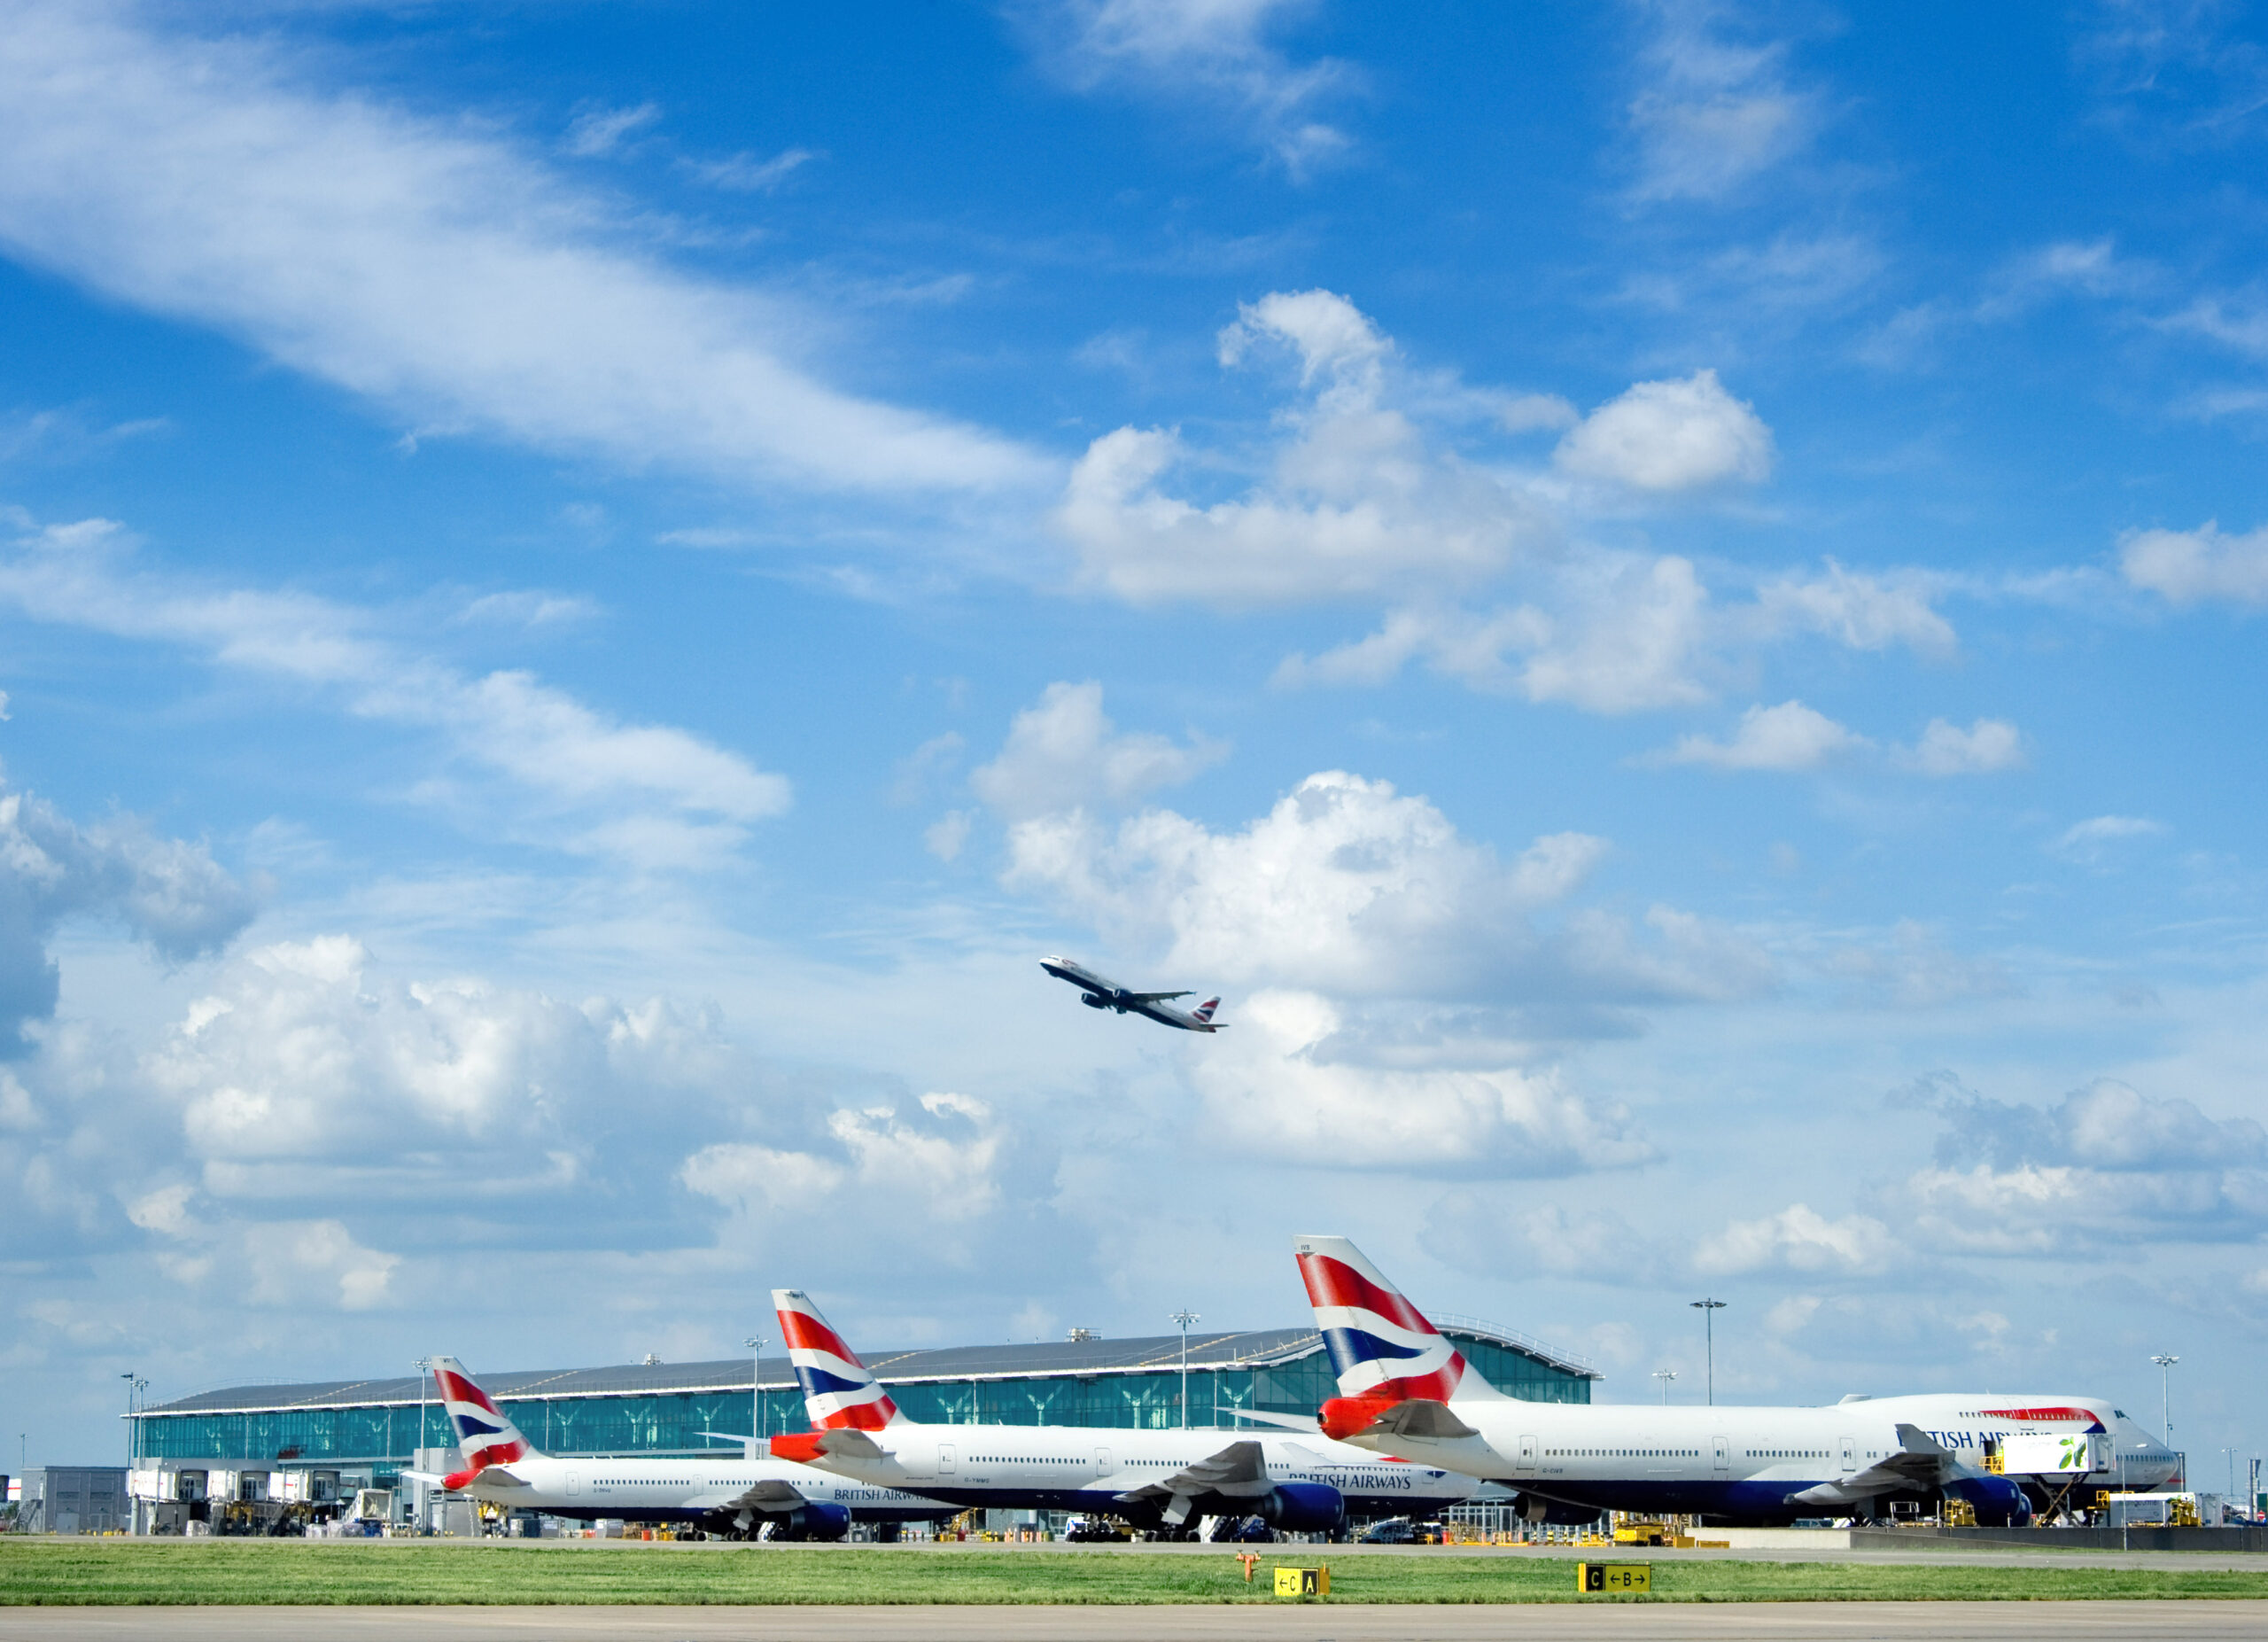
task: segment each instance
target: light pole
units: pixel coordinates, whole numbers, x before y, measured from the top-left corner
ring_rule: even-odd
[[[1662,1382],[1661,1386],[1663,1405],[1666,1407],[1671,1383],[1677,1378],[1676,1371],[1668,1369],[1653,1371],[1652,1377]]]
[[[138,1382],[134,1371],[122,1371],[120,1377],[127,1381],[127,1427],[128,1470],[132,1469],[135,1454],[134,1392]]]
[[[760,1375],[760,1356],[762,1349],[770,1342],[766,1336],[750,1336],[743,1339],[742,1345],[752,1352],[752,1395],[757,1441],[759,1448],[763,1445],[765,1420],[761,1397]]]
[[[1181,1428],[1188,1429],[1187,1376],[1188,1371],[1188,1329],[1200,1316],[1184,1309],[1173,1314],[1171,1319],[1179,1326],[1181,1336],[1180,1381]]]
[[[1689,1303],[1693,1309],[1704,1309],[1706,1358],[1707,1403],[1713,1406],[1713,1311],[1725,1308],[1728,1303],[1713,1298],[1705,1298]]]
[[[2161,1353],[2153,1355],[2150,1360],[2162,1368],[2162,1398],[2163,1425],[2166,1447],[2171,1451],[2175,1448],[2170,1412],[2170,1371],[2180,1359],[2177,1354]],[[2186,1482],[2185,1465],[2182,1481]]]

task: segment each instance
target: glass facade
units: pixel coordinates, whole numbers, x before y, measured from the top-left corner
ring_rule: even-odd
[[[408,1464],[416,1447],[443,1448],[454,1442],[438,1401],[419,1404],[144,1414],[137,1418],[137,1451],[144,1461],[207,1459],[299,1465],[369,1464],[383,1469]],[[1006,1375],[885,1383],[905,1416],[921,1422],[1166,1428],[1181,1424],[1182,1378],[1177,1367],[1085,1374]],[[536,1447],[562,1454],[684,1453],[726,1449],[701,1433],[745,1434],[752,1420],[750,1392],[726,1389],[635,1395],[499,1397],[500,1405]],[[1318,1349],[1270,1366],[1192,1366],[1188,1377],[1188,1424],[1228,1428],[1239,1408],[1307,1417],[1336,1391],[1326,1356]],[[1590,1400],[1590,1381],[1490,1341],[1457,1335],[1459,1345],[1479,1371],[1500,1389],[1526,1400],[1584,1404]],[[764,1394],[764,1431],[775,1434],[808,1428],[798,1391],[767,1386]]]

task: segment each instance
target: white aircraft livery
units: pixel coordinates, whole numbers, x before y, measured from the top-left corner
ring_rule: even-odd
[[[1171,1000],[1190,995],[1186,991],[1147,992],[1131,992],[1092,972],[1073,959],[1052,954],[1042,961],[1042,969],[1048,974],[1081,988],[1081,1001],[1092,1008],[1137,1014],[1160,1023],[1186,1031],[1209,1033],[1223,1030],[1225,1024],[1212,1018],[1221,1001],[1217,996],[1207,1000],[1190,1011],[1173,1007]]]
[[[953,1505],[767,1458],[554,1457],[538,1452],[453,1357],[432,1359],[441,1397],[465,1460],[464,1469],[443,1475],[410,1472],[418,1479],[500,1506],[580,1520],[691,1521],[727,1535],[752,1536],[767,1523],[781,1538],[840,1539],[853,1521],[941,1519],[956,1514]]]
[[[1183,1529],[1204,1517],[1257,1518],[1288,1531],[1330,1531],[1352,1516],[1429,1515],[1469,1498],[1480,1485],[1472,1478],[1436,1466],[1409,1464],[1314,1436],[1244,1436],[1219,1431],[1046,1426],[928,1425],[907,1420],[879,1382],[801,1291],[776,1290],[774,1303],[814,1430],[772,1438],[773,1455],[963,1506],[1075,1511],[1118,1517],[1151,1529]]]
[[[1951,1394],[1850,1398],[1821,1407],[1599,1405],[1522,1401],[1495,1389],[1346,1238],[1316,1235],[1295,1238],[1298,1264],[1342,1394],[1322,1407],[1320,1428],[1335,1439],[1496,1481],[1519,1490],[1532,1521],[1590,1521],[1604,1509],[1689,1514],[1741,1523],[1784,1523],[1799,1517],[1877,1517],[1894,1498],[1968,1500],[1981,1525],[2022,1525],[2062,1490],[2149,1483],[2146,1455],[2112,1454],[2115,1412],[2104,1398],[2058,1394]]]

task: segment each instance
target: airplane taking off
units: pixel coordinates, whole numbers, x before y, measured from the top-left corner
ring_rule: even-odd
[[[727,1536],[752,1537],[765,1524],[781,1538],[841,1539],[853,1521],[942,1520],[959,1507],[886,1487],[866,1486],[825,1471],[757,1455],[750,1445],[741,1458],[556,1457],[538,1452],[453,1357],[431,1360],[442,1400],[466,1463],[462,1469],[445,1475],[410,1471],[411,1477],[487,1503],[586,1521],[693,1521]]]
[[[1966,1499],[1982,1526],[2022,1526],[2040,1507],[2082,1489],[2150,1484],[2156,1456],[2127,1451],[2129,1425],[2105,1399],[2062,1395],[1963,1393],[1847,1398],[1829,1407],[1546,1404],[1515,1398],[1492,1386],[1346,1238],[1304,1235],[1294,1240],[1298,1263],[1342,1394],[1321,1407],[1322,1431],[1356,1446],[1465,1472],[1518,1490],[1531,1521],[1589,1521],[1604,1508],[1767,1524],[1819,1516],[1877,1517],[1892,1500]]]
[[[1293,1531],[1332,1531],[1351,1516],[1431,1515],[1469,1498],[1480,1484],[1453,1471],[1387,1459],[1308,1433],[1254,1435],[1212,1430],[920,1423],[906,1420],[878,1381],[800,1291],[777,1290],[774,1303],[814,1430],[772,1437],[772,1454],[876,1484],[909,1487],[959,1506],[1075,1511],[1118,1517],[1147,1528],[1182,1530],[1204,1517],[1260,1518],[1272,1528]]]
[[[1092,972],[1076,961],[1059,955],[1050,955],[1042,960],[1042,969],[1052,976],[1082,988],[1082,1002],[1096,1009],[1112,1009],[1120,1014],[1135,1013],[1160,1023],[1186,1031],[1208,1033],[1222,1030],[1224,1024],[1212,1018],[1221,1001],[1218,996],[1207,1000],[1192,1011],[1173,1007],[1171,1000],[1190,995],[1187,991],[1142,992],[1130,991]]]

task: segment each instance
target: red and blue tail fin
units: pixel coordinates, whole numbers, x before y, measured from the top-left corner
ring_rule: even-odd
[[[1334,1436],[1361,1429],[1386,1408],[1413,1398],[1453,1404],[1502,1397],[1348,1239],[1331,1236],[1301,1236],[1294,1239],[1298,1262],[1317,1323],[1331,1359],[1341,1395],[1324,1405],[1324,1429]]]
[[[518,1460],[534,1452],[517,1428],[454,1358],[444,1356],[431,1360],[445,1411],[467,1464],[465,1468],[444,1477],[444,1487],[453,1490],[464,1488],[485,1469]]]
[[[1209,1025],[1221,1001],[1217,996],[1207,1000],[1191,1012],[1193,1018],[1199,1022]]]
[[[776,1312],[812,1427],[820,1431],[841,1429],[879,1430],[900,1420],[898,1410],[881,1384],[801,1290],[773,1290]]]

